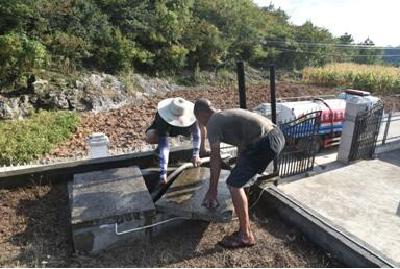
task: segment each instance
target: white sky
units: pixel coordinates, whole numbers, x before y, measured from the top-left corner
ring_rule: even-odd
[[[290,21],[296,25],[300,25],[309,20],[315,25],[328,29],[336,38],[346,32],[351,33],[356,43],[362,42],[369,37],[377,46],[400,46],[400,0],[252,0],[257,4],[261,6],[267,6],[272,2],[275,7],[281,7],[290,17]]]

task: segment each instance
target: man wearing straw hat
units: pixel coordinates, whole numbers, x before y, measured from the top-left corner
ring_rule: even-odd
[[[167,183],[167,172],[169,157],[169,146],[168,137],[176,137],[180,135],[186,137],[192,136],[193,142],[193,149],[192,162],[195,167],[199,166],[200,162],[200,150],[205,152],[204,144],[205,136],[200,130],[193,112],[194,104],[191,102],[179,97],[166,99],[158,103],[157,110],[153,123],[146,131],[146,142],[153,144],[158,144],[160,171],[160,183],[163,184]]]

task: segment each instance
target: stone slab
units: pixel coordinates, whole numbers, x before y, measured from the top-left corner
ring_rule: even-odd
[[[145,182],[138,167],[129,167],[125,168],[121,168],[78,174],[74,176],[74,183],[72,187],[72,206],[71,221],[73,225],[89,223],[106,223],[120,221],[126,218],[131,219],[132,217],[139,219],[142,214],[148,215],[155,214],[155,208],[150,195],[146,187]]]
[[[156,209],[161,212],[189,218],[208,221],[225,222],[230,221],[232,218],[234,210],[229,190],[225,182],[230,172],[226,170],[221,170],[218,186],[218,200],[220,205],[214,210],[209,210],[201,205],[203,199],[209,187],[210,169],[208,168],[201,167],[186,170],[181,173],[175,180],[165,195],[156,202]]]
[[[350,235],[356,240],[362,242],[368,248],[372,249],[379,255],[400,265],[400,168],[393,159],[400,160],[400,151],[391,153],[387,158],[391,163],[386,162],[382,155],[382,160],[365,161],[317,175],[312,177],[296,181],[286,185],[279,186],[280,190],[306,207],[310,208],[318,214],[332,223],[338,230]]]

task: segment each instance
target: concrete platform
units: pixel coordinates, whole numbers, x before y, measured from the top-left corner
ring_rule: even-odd
[[[400,260],[400,151],[394,151],[380,156],[380,160],[363,161],[344,167],[337,165],[335,169],[328,169],[328,172],[294,181],[278,187],[278,191],[303,211],[329,226],[331,235],[336,233],[351,241],[355,247],[362,249],[364,257],[370,255],[371,260],[379,261],[374,264],[380,266],[400,266]],[[355,266],[360,264],[347,261],[347,264]]]

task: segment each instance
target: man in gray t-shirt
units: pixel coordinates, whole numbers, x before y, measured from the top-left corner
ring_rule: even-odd
[[[206,99],[200,99],[196,101],[194,108],[194,113],[200,125],[207,127],[207,135],[211,149],[210,174],[210,186],[202,204],[208,208],[218,207],[217,192],[218,181],[221,169],[220,143],[222,142],[239,147],[239,156],[237,165],[233,168],[227,180],[235,211],[239,218],[240,226],[239,231],[234,233],[230,236],[225,237],[220,243],[222,246],[232,248],[253,246],[255,244],[255,240],[250,228],[247,197],[243,188],[249,180],[258,173],[262,173],[266,168],[278,155],[284,147],[284,138],[282,132],[268,119],[260,115],[241,109],[229,109],[221,112],[212,107],[210,102]]]

